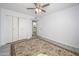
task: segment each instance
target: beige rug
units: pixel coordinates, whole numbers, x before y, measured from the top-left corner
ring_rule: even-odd
[[[11,44],[11,53],[12,55],[21,56],[72,56],[79,55],[79,54],[77,54],[75,53],[60,47],[55,45],[43,40],[37,39],[32,39],[28,40],[18,41]]]

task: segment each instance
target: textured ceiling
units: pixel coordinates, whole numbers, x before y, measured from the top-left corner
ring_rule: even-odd
[[[3,8],[4,8],[15,11],[20,12],[26,14],[31,15],[35,17],[36,16],[40,16],[38,17],[43,16],[47,14],[50,14],[54,12],[68,8],[72,7],[73,6],[79,5],[78,3],[50,3],[50,6],[49,6],[45,8],[47,12],[45,13],[44,13],[37,15],[34,13],[34,10],[28,10],[25,8],[31,7],[35,7],[33,3],[0,3],[0,7]]]

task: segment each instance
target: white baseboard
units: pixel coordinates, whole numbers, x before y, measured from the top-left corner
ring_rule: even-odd
[[[71,51],[74,52],[78,53],[79,55],[79,49],[74,47],[63,44],[49,39],[38,35],[39,39],[41,39],[49,42],[50,43],[54,44],[61,47]]]

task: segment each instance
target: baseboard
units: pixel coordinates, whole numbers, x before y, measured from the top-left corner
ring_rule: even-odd
[[[3,44],[0,45],[0,47],[4,46],[5,45],[14,43],[19,42],[23,42],[21,41],[32,39],[32,37],[28,38],[26,38],[14,41],[9,43]]]
[[[38,36],[38,38],[49,42],[56,45],[66,49],[79,54],[79,49],[74,47],[63,44],[49,39],[41,36]]]

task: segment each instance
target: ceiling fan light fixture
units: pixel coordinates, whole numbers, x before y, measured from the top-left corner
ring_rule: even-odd
[[[42,12],[41,8],[40,10],[39,8],[39,12]]]
[[[37,8],[34,10],[38,13],[41,13],[43,11],[41,9]]]
[[[28,8],[26,9],[31,9],[35,11],[35,15],[36,14],[44,12],[45,14],[46,10],[44,8],[50,5],[49,3],[43,5],[38,3],[34,3],[35,7],[33,8]]]

